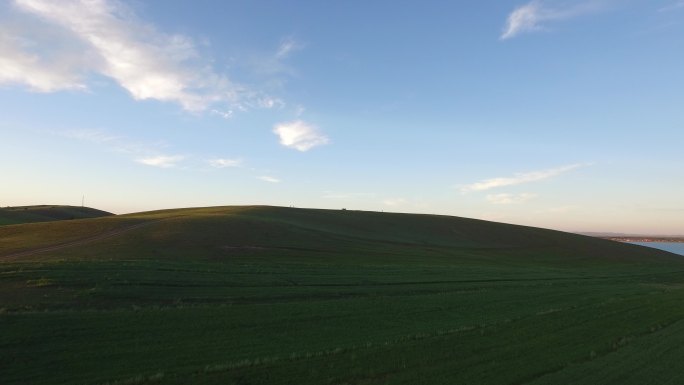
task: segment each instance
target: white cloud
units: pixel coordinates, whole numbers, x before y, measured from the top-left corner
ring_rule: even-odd
[[[505,186],[517,185],[525,183],[533,182],[551,178],[580,167],[585,166],[585,164],[573,164],[557,168],[516,174],[512,177],[493,178],[480,181],[469,185],[463,186],[460,190],[464,193],[475,191],[482,191]]]
[[[543,23],[553,21],[564,20],[584,14],[594,12],[604,7],[604,1],[600,0],[586,0],[578,3],[576,2],[570,6],[548,6],[546,1],[538,0],[532,0],[532,1],[515,9],[508,17],[500,38],[502,40],[510,39],[522,33],[543,30]]]
[[[516,194],[504,193],[499,194],[491,194],[486,197],[487,201],[493,204],[505,205],[512,204],[519,204],[524,203],[528,201],[537,197],[537,194],[526,193]]]
[[[283,146],[289,147],[303,152],[315,147],[329,143],[329,140],[326,136],[319,132],[318,128],[301,120],[297,120],[295,121],[277,124],[274,128],[273,132],[279,136],[280,142]]]
[[[64,60],[54,63],[42,53],[50,50],[53,42],[43,37],[37,37],[31,42],[40,48],[32,51],[18,42],[25,35],[31,35],[33,29],[28,25],[14,37],[4,36],[0,42],[0,83],[13,84],[24,84],[37,91],[50,92],[66,89],[86,89],[84,80],[87,74],[94,73],[104,75],[114,80],[137,100],[154,100],[179,103],[186,111],[201,112],[218,103],[239,108],[245,105],[258,106],[263,95],[232,83],[226,76],[213,71],[209,61],[202,58],[192,40],[186,36],[165,34],[138,19],[131,9],[116,0],[63,0],[56,2],[49,0],[15,0],[16,8],[41,20],[43,24],[62,29],[64,40],[60,42],[63,49],[72,53],[55,54],[58,58],[79,57],[89,59],[72,61]]]
[[[517,8],[508,16],[506,26],[500,38],[505,39],[511,38],[522,32],[535,30],[539,28],[538,24],[542,18],[540,14],[541,10],[541,5],[537,0]]]
[[[139,163],[151,166],[163,168],[170,168],[174,167],[181,161],[185,159],[185,157],[181,155],[168,156],[166,155],[160,155],[156,156],[148,157],[144,158],[140,158],[136,160]]]
[[[241,166],[243,162],[242,159],[234,159],[218,158],[214,158],[216,159],[211,159],[207,161],[212,167],[219,168],[237,167]]]
[[[31,90],[37,92],[53,92],[61,90],[83,90],[87,88],[80,75],[71,69],[71,64],[76,64],[74,59],[68,55],[61,55],[44,58],[30,50],[33,43],[31,39],[21,38],[11,36],[10,31],[3,29],[0,33],[0,84],[25,85]]]
[[[266,182],[273,183],[280,183],[281,181],[280,179],[270,176],[260,176],[256,178]]]

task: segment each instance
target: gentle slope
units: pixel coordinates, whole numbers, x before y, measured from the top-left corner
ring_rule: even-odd
[[[4,384],[143,383],[178,384],[554,384],[640,384],[684,381],[676,363],[684,357],[684,258],[666,252],[562,232],[453,217],[254,206],[170,210],[91,219],[6,226],[0,228],[0,374]]]
[[[0,208],[0,225],[18,224],[27,223],[77,219],[95,218],[113,215],[112,213],[87,207],[51,205],[39,205],[37,206],[21,206]]]

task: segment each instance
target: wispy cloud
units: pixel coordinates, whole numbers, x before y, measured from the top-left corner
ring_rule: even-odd
[[[321,133],[316,126],[312,125],[301,120],[297,120],[295,121],[277,124],[274,128],[273,132],[278,136],[282,145],[291,148],[304,152],[318,146],[324,145],[329,143],[328,137]]]
[[[280,179],[270,176],[259,176],[256,178],[265,182],[272,183],[280,183],[281,181]]]
[[[534,0],[513,10],[507,19],[506,24],[500,36],[501,40],[509,39],[517,36],[523,33],[544,30],[544,24],[548,22],[557,21],[568,19],[603,9],[605,5],[603,1],[597,0],[588,0],[572,3],[572,5],[549,5],[548,2],[540,0]]]
[[[524,203],[528,201],[537,197],[537,194],[526,193],[516,194],[504,193],[499,194],[491,194],[486,197],[487,201],[493,204],[503,205],[518,204]]]
[[[487,179],[469,185],[463,186],[460,190],[464,193],[475,191],[483,191],[500,187],[516,185],[548,179],[581,167],[586,166],[586,164],[573,164],[565,166],[551,169],[516,174],[511,177],[506,177]]]
[[[229,110],[225,111],[216,109],[212,109],[211,112],[213,114],[220,116],[225,119],[230,119],[233,117],[234,113],[234,111],[233,110]]]
[[[59,133],[59,135],[65,137],[98,144],[110,143],[116,143],[120,142],[121,138],[117,136],[111,134],[103,130],[93,129],[73,129],[75,130],[70,130]]]
[[[128,91],[135,100],[154,100],[179,103],[186,111],[201,112],[216,104],[232,106],[259,106],[259,100],[265,96],[232,82],[227,76],[214,72],[209,61],[200,55],[193,40],[183,35],[162,33],[154,26],[140,20],[129,7],[115,0],[64,0],[57,2],[46,0],[15,0],[16,9],[34,17],[33,23],[38,21],[61,29],[63,39],[59,42],[60,52],[54,52],[51,41],[43,35],[36,35],[30,26],[0,39],[0,83],[23,84],[36,91],[51,92],[68,89],[86,89],[88,76],[92,73],[106,75]],[[49,52],[58,59],[56,63],[44,52]]]
[[[138,142],[126,137],[115,135],[105,130],[99,129],[73,129],[64,131],[51,133],[64,137],[69,138],[104,146],[112,151],[132,155],[138,157],[147,157],[160,154],[159,153],[165,145],[158,143],[148,143]]]
[[[263,108],[269,108],[267,109],[276,108],[281,108],[285,106],[285,102],[282,100],[278,98],[268,97],[262,97],[257,100],[258,105]]]
[[[677,1],[659,9],[659,12],[666,12],[684,9],[684,0],[679,0],[681,1]]]
[[[300,50],[304,48],[304,44],[296,40],[292,37],[287,37],[282,40],[276,53],[276,58],[282,59],[288,56],[293,52]]]
[[[179,155],[157,155],[159,156],[148,157],[136,159],[137,162],[145,165],[163,168],[171,168],[176,167],[178,163],[185,159],[185,156]]]
[[[112,152],[119,153],[140,164],[162,168],[171,168],[179,166],[182,161],[184,167],[196,168],[204,168],[208,165],[218,169],[244,166],[244,160],[240,158],[222,158],[218,157],[209,158],[187,155],[168,155],[171,151],[170,146],[162,142],[150,143],[135,141],[125,136],[119,136],[102,129],[75,129],[58,132],[49,132],[52,134],[97,145]]]
[[[390,210],[414,211],[425,212],[431,208],[431,205],[426,201],[422,199],[418,198],[390,197],[380,201],[380,204],[386,207]]]
[[[238,167],[242,165],[243,161],[242,159],[237,159],[217,158],[213,158],[215,159],[210,159],[206,162],[208,162],[210,166],[217,168],[221,168]]]
[[[285,79],[297,74],[297,71],[288,64],[288,60],[294,53],[303,49],[304,44],[292,37],[284,37],[280,42],[276,49],[255,54],[244,63],[249,71],[261,76],[265,76],[269,78],[269,83],[277,88],[281,87],[286,83]],[[282,107],[279,104],[274,107]]]
[[[382,202],[384,206],[394,207],[401,206],[407,204],[408,202],[406,199],[402,198],[388,198],[390,199],[386,199]]]
[[[165,168],[173,167],[178,163],[186,158],[186,156],[176,155],[167,155],[163,153],[168,150],[167,145],[161,142],[153,143],[148,143],[136,141],[124,136],[118,136],[102,129],[74,129],[58,132],[49,132],[52,134],[101,146],[113,152],[123,154],[138,163],[150,166]]]

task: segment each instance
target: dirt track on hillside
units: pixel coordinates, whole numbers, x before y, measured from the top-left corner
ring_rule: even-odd
[[[117,236],[135,229],[149,225],[164,220],[171,218],[166,218],[159,220],[152,220],[137,224],[123,227],[95,235],[68,242],[47,246],[39,248],[26,250],[4,255],[0,255],[0,259],[5,261],[9,260],[57,250],[83,245]]]

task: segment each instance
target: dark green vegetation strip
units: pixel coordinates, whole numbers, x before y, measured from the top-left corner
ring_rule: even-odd
[[[40,205],[38,206],[28,206],[8,207],[0,208],[0,225],[7,225],[28,223],[52,221],[94,218],[109,216],[114,215],[108,212],[87,207],[67,206],[58,206]]]
[[[371,213],[248,207],[169,211],[87,221],[95,233],[148,222],[119,236],[0,262],[0,383],[5,384],[468,384],[675,384],[684,381],[677,365],[684,357],[684,259],[649,249],[550,231],[455,218]],[[25,226],[30,235],[0,229],[0,244],[11,245],[14,252],[46,245],[45,239],[77,239],[86,228],[75,221]]]

